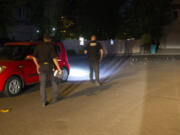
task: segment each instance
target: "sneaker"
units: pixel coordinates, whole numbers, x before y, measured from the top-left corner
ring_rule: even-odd
[[[96,86],[101,86],[101,83],[97,81],[95,83]]]
[[[96,82],[94,80],[90,80],[90,82],[94,84]]]
[[[43,103],[42,106],[45,107],[50,103],[47,101]]]

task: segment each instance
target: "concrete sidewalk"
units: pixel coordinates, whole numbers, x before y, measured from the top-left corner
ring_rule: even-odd
[[[149,56],[154,55],[161,55],[159,56],[163,55],[166,56],[171,55],[169,56],[174,55],[180,55],[180,49],[170,49],[166,48],[168,49],[162,49],[162,48],[158,50],[159,51],[155,53],[157,54],[151,54],[150,52],[146,53],[140,53],[142,52],[135,53],[131,53],[127,54],[123,53],[121,54],[117,54],[118,56],[131,55],[132,56],[137,55],[140,56],[138,55],[144,56],[144,55],[148,56],[151,55]]]

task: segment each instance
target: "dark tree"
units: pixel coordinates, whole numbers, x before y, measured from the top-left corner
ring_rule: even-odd
[[[118,20],[118,12],[120,5],[116,2],[112,0],[111,2],[105,2],[101,0],[97,1],[93,0],[63,0],[59,1],[56,1],[53,8],[57,9],[57,18],[56,16],[54,17],[57,23],[55,24],[58,29],[56,36],[64,38],[77,38],[82,35],[82,36],[89,37],[92,33],[96,34],[99,38],[103,38],[105,39],[109,37],[109,38],[113,36],[116,30],[115,26],[116,27],[118,23],[117,18]]]
[[[13,19],[12,13],[12,9],[14,5],[12,5],[12,0],[0,0],[0,23],[1,21],[0,30],[0,38],[5,38],[9,37],[7,35],[7,27],[11,25],[12,25],[14,20]]]
[[[127,11],[126,10],[125,15],[122,21],[123,21],[123,30],[127,37],[132,37],[139,38],[144,34],[146,33],[151,35],[153,39],[160,39],[162,35],[163,29],[164,27],[172,21],[172,1],[170,0],[150,0],[146,1],[142,0],[133,0]]]

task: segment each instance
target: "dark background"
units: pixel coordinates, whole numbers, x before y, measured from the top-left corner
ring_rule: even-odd
[[[162,35],[164,27],[169,24],[174,20],[176,15],[173,7],[172,0],[147,0],[112,0],[108,1],[100,0],[35,0],[0,0],[0,23],[0,38],[3,39],[8,38],[8,28],[14,26],[21,24],[30,24],[36,27],[40,31],[39,38],[42,37],[43,33],[51,30],[52,26],[56,27],[56,32],[52,34],[54,38],[59,38],[63,39],[72,38],[70,39],[79,38],[80,35],[88,38],[92,33],[97,35],[100,40],[109,39],[113,38],[117,39],[138,38],[145,34],[149,34],[155,39],[160,39]]]

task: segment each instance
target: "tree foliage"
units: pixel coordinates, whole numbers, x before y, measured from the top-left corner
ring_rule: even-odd
[[[123,25],[124,29],[123,29],[128,36],[138,38],[142,35],[146,33],[152,35],[153,39],[160,39],[161,35],[162,37],[163,28],[172,21],[172,5],[171,0],[150,0],[146,1],[142,0],[133,0],[131,4],[126,12],[124,17],[123,20]]]
[[[12,14],[13,8],[20,7],[25,5],[31,9],[31,15],[29,16],[31,23],[41,30],[42,35],[47,29],[52,29],[53,26],[57,28],[56,34],[55,34],[57,38],[61,37],[62,38],[77,38],[82,35],[87,38],[92,34],[96,34],[99,39],[108,39],[117,37],[120,38],[126,38],[131,37],[140,38],[144,34],[150,34],[154,38],[158,39],[162,36],[163,29],[166,25],[170,23],[172,19],[171,14],[172,13],[171,0],[147,0],[149,1],[141,0],[113,0],[109,1],[99,0],[38,0],[34,1],[30,0],[0,0],[0,19],[1,23],[0,28],[0,32],[1,36],[6,34],[6,28],[10,25],[14,24],[15,20]]]
[[[81,35],[87,38],[92,34],[96,34],[97,35],[99,39],[105,39],[113,37],[117,31],[116,26],[118,26],[119,14],[119,9],[121,6],[121,2],[126,0],[117,0],[119,1],[114,0],[106,2],[107,1],[101,0],[60,0],[62,1],[58,1],[62,4],[57,4],[56,8],[60,10],[59,15],[63,16],[65,19],[69,20],[69,23],[73,23],[74,24],[69,27],[65,29],[66,33],[63,33],[64,37],[72,37],[70,36],[77,38]],[[64,20],[61,20],[58,24],[61,31],[64,31]]]
[[[6,38],[7,36],[7,26],[11,25],[13,24],[13,20],[12,9],[14,5],[11,4],[12,0],[0,0],[0,14],[1,12],[0,17],[0,23],[1,21],[0,30],[0,38]]]

